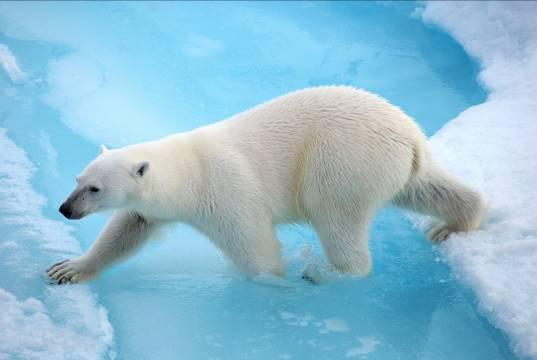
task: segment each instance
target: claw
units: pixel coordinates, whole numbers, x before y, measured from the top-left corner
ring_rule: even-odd
[[[431,229],[428,234],[428,238],[433,242],[435,243],[439,243],[445,241],[453,231],[445,224],[439,224]]]
[[[52,278],[61,276],[60,272],[67,268],[66,267],[68,263],[66,262],[64,262],[54,267],[50,270],[49,270],[47,274]]]
[[[68,284],[72,283],[71,278],[65,275],[61,277],[58,283],[58,284],[62,285],[64,284]]]
[[[65,260],[54,264],[47,270],[46,275],[49,279],[49,283],[54,284],[60,285],[70,283],[76,283],[80,281],[85,281],[93,277],[95,274],[90,273],[78,259],[72,259],[70,260]]]
[[[47,269],[47,273],[55,267],[64,263],[68,261],[68,259],[64,259],[66,260],[63,260],[59,262],[57,262],[53,264]]]
[[[56,280],[53,279],[48,276],[49,275],[45,273],[45,274],[42,275],[42,278],[44,282],[48,285],[52,285],[56,284]]]

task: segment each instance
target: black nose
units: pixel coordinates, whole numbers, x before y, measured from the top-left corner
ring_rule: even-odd
[[[64,203],[60,206],[59,211],[60,213],[64,215],[67,219],[70,219],[72,215],[72,207],[69,205],[65,203]]]

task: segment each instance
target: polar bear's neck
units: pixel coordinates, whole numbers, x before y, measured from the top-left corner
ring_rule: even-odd
[[[149,161],[149,168],[140,193],[136,195],[132,202],[132,208],[146,218],[164,221],[189,221],[195,210],[196,203],[195,198],[199,190],[200,162],[192,144],[192,140],[190,134],[177,134],[160,140],[136,145],[131,151],[138,161]]]

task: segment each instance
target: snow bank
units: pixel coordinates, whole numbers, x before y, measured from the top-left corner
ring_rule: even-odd
[[[31,298],[20,302],[14,295],[0,288],[0,306],[2,310],[0,314],[0,326],[2,330],[2,336],[0,336],[0,358],[6,358],[41,359],[66,359],[70,358],[83,359],[100,359],[103,346],[83,332],[77,332],[67,326],[55,324],[49,315],[45,305],[41,301]],[[97,314],[101,321],[106,321],[106,312],[101,308]]]
[[[0,268],[2,272],[0,291],[0,358],[49,359],[71,358],[82,359],[99,359],[111,345],[113,338],[113,330],[107,318],[106,310],[99,305],[87,285],[65,286],[47,286],[41,277],[48,264],[65,256],[71,257],[81,251],[78,241],[71,235],[72,228],[58,221],[51,220],[43,216],[42,211],[46,202],[44,197],[34,191],[30,183],[35,168],[24,151],[8,138],[5,129],[0,128],[0,204]]]
[[[491,202],[489,216],[482,230],[468,235],[453,236],[441,249],[451,265],[465,282],[476,292],[481,307],[494,323],[511,337],[513,348],[519,356],[537,358],[537,218],[537,161],[535,157],[535,147],[537,139],[537,27],[537,2],[428,2],[422,14],[422,19],[442,27],[453,35],[471,55],[479,59],[482,65],[480,79],[491,94],[485,103],[469,108],[439,131],[430,141],[435,157],[461,178],[485,192]]]

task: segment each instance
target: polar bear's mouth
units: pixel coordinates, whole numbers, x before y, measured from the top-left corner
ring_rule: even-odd
[[[80,212],[74,211],[72,204],[66,201],[60,206],[59,211],[66,218],[72,220],[77,220],[82,218],[88,214],[84,211]]]
[[[68,219],[75,220],[81,219],[87,215],[85,212],[80,213],[75,215],[74,214]]]

